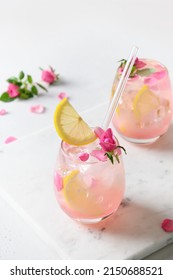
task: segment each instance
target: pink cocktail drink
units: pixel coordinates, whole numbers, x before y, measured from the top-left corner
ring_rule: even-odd
[[[171,85],[167,69],[161,64],[155,60],[143,59],[137,59],[131,73],[113,119],[113,124],[117,131],[126,139],[132,142],[139,143],[150,143],[156,140],[167,131],[171,122],[172,118],[173,105]],[[112,97],[114,93],[124,66],[124,62],[123,60],[117,71],[112,90]]]
[[[117,210],[122,200],[124,194],[125,182],[124,169],[121,155],[119,156],[120,162],[115,162],[112,164],[110,160],[104,161],[97,160],[96,158],[92,157],[85,162],[81,161],[79,158],[81,154],[90,153],[97,145],[97,141],[85,146],[73,146],[62,142],[57,161],[57,165],[55,170],[54,179],[55,190],[57,199],[62,209],[71,217],[76,220],[87,223],[95,223],[100,221],[109,216]]]

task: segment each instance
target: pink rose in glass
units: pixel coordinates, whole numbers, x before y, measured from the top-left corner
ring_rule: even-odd
[[[11,83],[10,83],[8,87],[7,91],[10,97],[13,98],[19,96],[20,92],[19,94],[19,86],[15,85]]]
[[[116,149],[117,145],[117,144],[113,135],[111,128],[108,128],[105,132],[104,130],[100,128],[96,128],[95,132],[97,136],[98,138],[99,136],[100,143],[99,143],[103,150],[103,151],[108,152],[110,152]]]
[[[141,59],[140,61],[137,57],[134,64],[135,65],[137,69],[144,68],[142,67],[146,66],[146,62],[145,64]]]
[[[43,81],[49,84],[53,84],[57,79],[57,76],[52,68],[48,69],[50,70],[42,70],[42,75],[41,77]]]

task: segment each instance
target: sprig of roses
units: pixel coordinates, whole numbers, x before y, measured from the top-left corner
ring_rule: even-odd
[[[32,76],[21,71],[17,77],[11,77],[7,79],[8,85],[8,87],[6,91],[0,96],[0,100],[4,102],[9,102],[13,101],[17,98],[21,99],[26,100],[38,95],[39,93],[39,89],[41,89],[45,91],[48,89],[41,84],[42,83],[34,82]],[[51,85],[58,81],[59,77],[59,75],[55,73],[55,71],[50,65],[49,69],[45,70],[41,68],[42,73],[41,76],[42,81],[48,84],[49,85]]]
[[[87,161],[88,160],[90,156],[92,156],[96,158],[100,161],[107,161],[108,158],[110,160],[113,165],[114,163],[114,158],[119,164],[120,162],[119,156],[121,155],[121,150],[123,150],[126,154],[126,151],[124,147],[120,146],[117,140],[114,136],[111,128],[108,128],[108,129],[104,131],[101,127],[97,127],[94,131],[96,135],[99,140],[99,144],[98,148],[93,150],[90,154],[86,153],[83,153],[79,156],[80,160],[85,161]]]

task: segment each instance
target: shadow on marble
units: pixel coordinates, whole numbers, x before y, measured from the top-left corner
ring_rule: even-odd
[[[150,149],[160,150],[161,152],[161,150],[170,152],[172,151],[173,153],[173,124],[171,124],[167,132],[162,136],[154,143],[150,145]]]
[[[152,208],[150,208],[145,205],[139,204],[136,202],[131,202],[130,199],[125,199],[121,204],[117,212],[110,217],[98,224],[90,225],[86,225],[91,233],[94,232],[98,232],[102,231],[106,234],[117,236],[121,235],[127,238],[130,237],[130,241],[134,238],[151,240],[155,240],[156,236],[156,233],[164,234],[160,226],[162,221],[165,217],[163,212],[161,210],[160,212]]]
[[[51,85],[51,87],[56,88],[58,86],[71,86],[75,85],[74,81],[67,79],[69,80],[62,78],[64,77],[60,77],[60,79],[55,83]]]
[[[128,143],[134,146],[139,147],[143,149],[152,150],[157,150],[165,152],[173,152],[173,123],[172,123],[169,128],[167,132],[163,135],[155,142],[151,144],[142,144]]]

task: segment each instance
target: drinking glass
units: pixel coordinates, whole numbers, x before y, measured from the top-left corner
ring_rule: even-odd
[[[72,218],[83,223],[96,223],[108,217],[117,210],[123,198],[125,187],[125,179],[124,168],[121,155],[119,156],[120,162],[119,164],[116,160],[113,165],[110,160],[104,161],[100,161],[93,157],[90,157],[86,162],[79,160],[79,155],[82,153],[90,153],[97,145],[96,141],[85,146],[72,146],[62,141],[57,160],[54,176],[55,193],[59,204],[63,211]]]
[[[168,130],[170,124],[172,119],[173,106],[172,91],[168,71],[164,65],[155,60],[149,59],[137,59],[136,66],[132,69],[132,73],[128,80],[124,91],[122,95],[113,118],[112,121],[113,125],[118,132],[122,136],[128,141],[141,144],[151,143],[155,141]],[[119,81],[123,68],[123,61],[117,71],[112,90],[112,97],[113,97]]]

